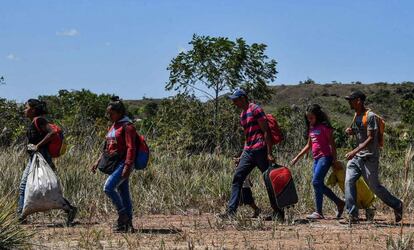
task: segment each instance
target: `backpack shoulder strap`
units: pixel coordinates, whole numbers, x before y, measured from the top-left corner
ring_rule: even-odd
[[[126,133],[125,132],[127,126],[133,124],[130,122],[126,122],[122,125],[121,136],[124,137]]]
[[[48,123],[49,125],[49,121],[46,118],[42,117],[38,117],[40,116],[36,117],[33,119],[33,123],[37,131],[41,133],[44,133],[44,131],[41,131],[43,130],[39,127],[38,120],[39,119],[44,119],[47,125]]]
[[[126,134],[125,131],[127,126],[132,124],[134,123],[129,122],[125,122],[122,126],[121,136],[125,139]],[[140,138],[140,136],[136,136],[137,144],[139,145],[141,143]]]
[[[368,119],[368,115],[370,111],[370,109],[367,109],[362,118],[362,122],[365,128],[367,128]]]
[[[41,131],[38,125],[38,117],[35,117],[33,120],[34,127],[35,127],[38,132],[42,132]]]
[[[367,109],[366,112],[363,117],[362,122],[363,124],[367,129],[368,119],[369,112],[373,112],[372,111],[371,109]],[[383,119],[377,115],[378,114],[373,113],[376,119]]]

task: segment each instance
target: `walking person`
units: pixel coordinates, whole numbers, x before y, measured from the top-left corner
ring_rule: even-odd
[[[36,99],[29,99],[25,104],[24,115],[30,120],[30,124],[27,130],[26,137],[27,135],[28,146],[29,162],[22,175],[19,190],[18,212],[19,222],[23,224],[27,223],[26,217],[22,215],[23,210],[25,194],[26,185],[29,174],[32,159],[35,152],[39,152],[54,171],[56,171],[56,167],[48,150],[48,146],[56,132],[51,127],[48,121],[45,117],[47,110],[46,103]],[[71,226],[77,214],[77,208],[71,205],[69,201],[64,198],[63,199],[65,203],[62,208],[67,214],[67,218],[66,222],[67,226]]]
[[[243,184],[240,199],[240,205],[245,205],[249,206],[253,209],[254,213],[253,212],[252,218],[258,218],[261,213],[261,210],[257,205],[253,196],[252,189],[253,184],[250,176],[251,175],[247,176]],[[237,168],[239,164],[242,151],[240,151],[234,158],[235,167]]]
[[[379,176],[380,145],[383,141],[381,127],[382,119],[373,112],[365,107],[366,95],[360,91],[355,91],[344,98],[349,101],[350,106],[355,112],[355,117],[350,127],[345,130],[348,135],[355,135],[358,146],[353,150],[346,154],[348,162],[346,172],[345,189],[346,209],[348,210],[350,223],[358,223],[358,217],[357,196],[356,181],[362,175],[367,184],[377,197],[394,210],[395,218],[395,222],[401,221],[403,213],[403,202],[394,196],[380,183]]]
[[[326,114],[319,105],[315,104],[308,107],[305,116],[305,120],[307,127],[307,131],[308,141],[306,145],[296,157],[291,162],[291,166],[295,165],[300,158],[311,150],[314,159],[313,170],[313,175],[312,182],[315,194],[315,201],[316,211],[307,217],[307,219],[314,219],[312,220],[324,219],[323,208],[323,199],[324,195],[334,202],[337,208],[336,218],[340,218],[344,210],[345,202],[336,196],[331,189],[326,186],[324,181],[327,174],[332,165],[337,159],[336,148],[333,133],[333,129]]]
[[[136,148],[137,133],[130,118],[126,116],[126,109],[122,101],[117,97],[113,97],[106,110],[107,116],[113,124],[107,132],[104,152],[92,167],[94,173],[98,167],[103,171],[109,175],[104,185],[104,191],[111,200],[117,210],[118,218],[114,227],[114,232],[133,232],[134,230],[132,221],[133,217],[132,204],[129,187],[129,178],[134,168],[137,146]],[[106,172],[101,166],[108,167]]]
[[[250,103],[247,95],[244,90],[237,90],[228,97],[232,100],[235,106],[242,110],[240,117],[240,123],[244,130],[245,140],[243,151],[240,157],[239,162],[234,174],[232,182],[231,195],[226,212],[220,215],[221,218],[235,217],[239,204],[243,184],[247,177],[256,166],[263,173],[270,167],[270,162],[274,162],[274,158],[272,154],[272,148],[273,144],[270,131],[264,111],[260,106],[254,103]],[[282,209],[275,208],[274,217],[279,220],[284,220],[284,213]]]

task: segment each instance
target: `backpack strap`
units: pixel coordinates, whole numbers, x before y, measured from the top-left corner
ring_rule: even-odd
[[[33,123],[35,127],[38,132],[42,132],[37,123],[38,117],[36,117],[33,119]]]
[[[367,121],[368,113],[371,112],[371,109],[367,109],[364,114],[362,118],[362,122],[365,127],[367,127]],[[350,125],[351,128],[354,124],[355,124],[357,115],[357,113],[355,112],[352,122]]]
[[[363,117],[362,118],[362,122],[365,128],[367,128],[368,118],[368,113],[371,112],[371,109],[367,109]]]
[[[38,119],[41,118],[45,120],[47,125],[48,124],[49,124],[48,120],[43,117],[37,116],[39,117],[35,117],[33,120],[33,123],[36,130],[40,133],[48,133],[44,131],[39,127],[38,123]]]
[[[125,129],[126,131],[126,126],[132,124],[131,122],[125,122],[122,126],[121,137],[123,137],[126,142],[126,138],[125,135],[126,137]],[[137,143],[136,141],[137,146],[139,146],[141,144],[140,137],[141,136],[136,136]]]

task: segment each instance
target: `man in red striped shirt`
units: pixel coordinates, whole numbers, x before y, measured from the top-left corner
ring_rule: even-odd
[[[275,162],[272,153],[272,147],[273,145],[270,131],[264,111],[259,105],[249,102],[247,94],[242,90],[237,90],[229,97],[236,106],[242,110],[240,117],[240,123],[244,130],[245,138],[245,142],[242,154],[236,161],[238,162],[238,167],[237,167],[233,178],[231,196],[226,213],[221,215],[221,217],[231,217],[236,214],[239,203],[241,190],[243,185],[243,183],[252,170],[257,166],[263,174],[268,168],[271,162]],[[284,219],[284,214],[282,210],[278,209],[274,212],[277,219]]]

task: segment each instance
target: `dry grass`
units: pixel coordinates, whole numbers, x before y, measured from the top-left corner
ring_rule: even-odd
[[[231,158],[217,154],[181,155],[154,150],[151,164],[147,170],[133,173],[130,187],[134,203],[134,212],[137,218],[136,227],[143,229],[181,229],[179,233],[165,234],[152,230],[132,235],[114,235],[109,231],[115,213],[112,205],[102,190],[106,176],[99,173],[95,175],[90,173],[89,167],[98,154],[99,144],[94,143],[71,148],[69,153],[56,161],[65,196],[80,208],[79,225],[73,228],[61,228],[59,222],[63,219],[61,212],[42,213],[29,217],[33,224],[25,228],[36,233],[35,243],[60,248],[104,249],[132,248],[183,248],[190,249],[207,247],[212,248],[267,248],[272,249],[301,248],[305,249],[334,247],[338,249],[359,248],[358,241],[364,246],[370,248],[410,249],[412,242],[411,216],[413,209],[412,191],[414,178],[410,158],[412,150],[407,152],[407,159],[387,157],[389,153],[385,152],[381,161],[383,184],[399,197],[404,197],[406,216],[404,230],[379,221],[375,224],[364,224],[354,229],[349,229],[333,221],[293,226],[247,219],[243,216],[231,223],[226,223],[216,219],[212,214],[222,211],[229,197],[231,179],[234,170]],[[0,195],[10,194],[14,199],[9,199],[14,207],[17,202],[17,193],[20,176],[27,161],[25,151],[18,147],[0,150]],[[292,169],[301,202],[292,210],[297,220],[313,210],[313,190],[311,184],[311,160],[304,160]],[[267,196],[259,171],[255,170],[253,174],[254,183],[253,192],[259,206],[270,212]],[[375,207],[386,215],[383,219],[387,222],[392,220],[392,212],[378,201]],[[287,163],[295,152],[285,152],[277,155],[278,161],[283,164]],[[334,214],[333,204],[327,200],[325,204],[326,214]]]

